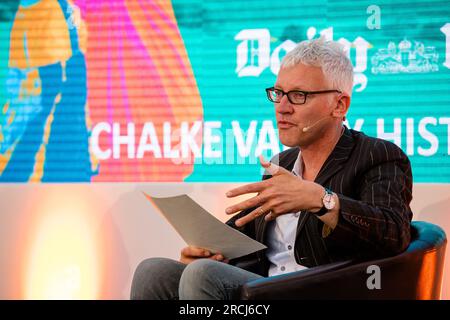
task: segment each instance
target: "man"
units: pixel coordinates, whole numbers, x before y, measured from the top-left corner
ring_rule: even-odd
[[[408,158],[396,145],[346,128],[343,123],[350,104],[353,81],[353,67],[339,44],[318,39],[302,42],[283,59],[275,85],[266,90],[269,99],[274,103],[280,139],[283,144],[292,147],[273,158],[271,163],[260,160],[266,171],[263,181],[242,186],[228,192],[228,198],[249,193],[257,193],[254,197],[227,208],[228,215],[241,211],[226,223],[268,246],[267,250],[228,262],[220,253],[212,253],[201,248],[187,247],[182,250],[180,262],[167,259],[155,258],[146,260],[139,265],[134,276],[131,295],[132,299],[234,299],[241,285],[257,278],[276,275],[347,259],[365,259],[398,254],[406,249],[410,241],[410,224],[412,213],[409,206],[412,196],[412,174]]]

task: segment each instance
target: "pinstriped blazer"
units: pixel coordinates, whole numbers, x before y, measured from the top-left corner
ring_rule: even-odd
[[[311,267],[347,259],[364,260],[398,254],[406,249],[410,241],[410,224],[412,217],[410,206],[412,195],[412,174],[409,160],[400,148],[391,142],[367,136],[360,132],[346,128],[343,134],[316,177],[315,182],[330,189],[338,195],[340,202],[339,220],[337,226],[327,237],[322,232],[324,224],[312,213],[302,210],[298,222],[294,250],[296,262],[307,267]],[[251,208],[239,213],[231,218],[227,223],[250,237],[267,245],[266,232],[268,223],[263,216],[239,228],[235,226],[234,221],[255,209]],[[267,276],[270,264],[263,250],[254,254],[232,260],[230,264],[236,264],[250,271]],[[271,161],[291,171],[300,148],[291,148],[275,156]],[[271,175],[264,175],[262,179],[269,179]]]

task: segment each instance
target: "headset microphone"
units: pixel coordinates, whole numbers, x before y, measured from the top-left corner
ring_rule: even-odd
[[[312,128],[320,122],[325,119],[329,117],[330,116],[325,116],[327,117],[324,117],[321,119],[317,121],[313,124],[310,126],[303,127],[302,131],[305,132],[309,131]]]

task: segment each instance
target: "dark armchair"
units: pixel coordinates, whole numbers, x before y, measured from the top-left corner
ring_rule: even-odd
[[[425,222],[413,221],[412,226],[412,240],[407,250],[397,256],[355,264],[352,260],[325,265],[297,272],[275,277],[259,279],[245,284],[241,289],[241,299],[251,300],[260,299],[439,299],[440,295],[446,246],[446,234],[439,226]],[[372,264],[380,267],[381,289],[368,289],[367,280],[371,275],[367,270]]]

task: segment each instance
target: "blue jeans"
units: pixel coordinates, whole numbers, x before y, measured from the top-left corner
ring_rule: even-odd
[[[208,259],[199,259],[187,265],[177,261],[165,258],[150,258],[140,263],[135,272],[132,283],[131,292],[131,299],[136,300],[148,299],[151,300],[174,300],[178,299],[183,300],[229,300],[235,298],[240,286],[245,283],[263,277],[258,275],[228,264]]]

